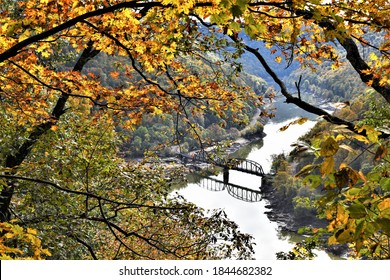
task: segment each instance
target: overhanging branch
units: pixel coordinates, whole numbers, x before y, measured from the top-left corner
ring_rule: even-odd
[[[114,5],[95,10],[81,15],[69,20],[50,29],[30,37],[16,44],[4,52],[0,54],[0,63],[18,54],[23,48],[28,46],[39,41],[47,38],[60,32],[72,27],[78,23],[89,18],[102,15],[126,8],[145,8],[149,9],[153,7],[162,6],[162,4],[158,2],[151,2],[147,3],[136,1],[132,1],[128,2],[124,2]]]
[[[23,176],[3,174],[0,174],[0,178],[3,178],[11,180],[19,180],[33,182],[41,184],[49,185],[60,191],[70,194],[75,195],[79,195],[87,197],[92,198],[119,206],[123,205],[129,208],[144,208],[160,210],[179,210],[177,211],[186,210],[190,208],[183,206],[185,207],[169,207],[150,205],[138,204],[130,202],[115,200],[104,197],[90,192],[78,191],[63,187],[57,184],[50,181],[35,178],[31,178]]]
[[[296,105],[300,108],[306,111],[322,117],[322,118],[331,123],[338,125],[344,125],[348,129],[353,132],[360,135],[367,136],[365,131],[360,131],[356,128],[354,123],[345,120],[332,115],[322,109],[304,101],[300,97],[295,97],[291,94],[289,92],[285,84],[278,76],[268,64],[264,58],[261,54],[258,49],[253,48],[241,42],[243,45],[245,50],[253,54],[258,60],[267,72],[273,79],[277,83],[281,90],[282,95],[286,98],[286,103],[291,103]],[[386,134],[382,134],[381,137],[386,138],[390,136]]]
[[[81,15],[71,19],[48,30],[44,31],[40,33],[27,38],[27,39],[21,41],[8,49],[4,52],[0,54],[0,63],[16,55],[24,48],[34,43],[38,42],[56,34],[62,31],[66,30],[87,19],[90,18],[110,13],[123,9],[140,9],[140,15],[143,16],[151,9],[157,7],[164,7],[168,8],[173,6],[171,5],[163,5],[161,2],[127,1],[121,3],[106,7],[101,8]],[[212,6],[212,3],[205,2],[195,4],[196,7],[205,7]]]

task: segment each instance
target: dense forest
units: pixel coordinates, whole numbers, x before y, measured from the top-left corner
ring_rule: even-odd
[[[187,122],[171,114],[148,114],[143,117],[139,125],[133,129],[124,129],[119,126],[117,128],[123,139],[122,153],[128,158],[138,158],[149,152],[156,153],[161,156],[175,156],[179,151],[184,153],[195,150],[200,149],[202,145],[206,147],[227,140],[233,140],[241,137],[252,138],[262,136],[262,119],[258,125],[249,130],[242,131],[258,113],[258,109],[267,111],[263,108],[258,108],[252,100],[247,100],[239,113],[226,107],[223,117],[206,108],[202,113],[193,113],[194,106],[187,111],[189,121],[199,128],[199,139],[194,138],[188,130]],[[132,83],[143,78],[139,74],[131,77],[126,76],[125,71],[126,67],[132,67],[125,57],[110,57],[102,53],[84,67],[83,73],[100,79],[103,86],[109,88],[121,87],[123,83]],[[241,67],[245,62],[240,63],[233,61],[230,64],[226,62],[221,64],[222,75],[235,80],[236,86],[242,90],[252,91],[258,96],[266,96],[268,87],[265,81],[260,77],[241,70],[237,73],[232,73],[232,63],[236,67]],[[196,75],[216,76],[215,63],[220,60],[220,54],[205,54],[198,61],[188,57],[183,59],[183,63]],[[66,57],[75,57],[77,53],[68,46],[63,46],[62,55]],[[61,70],[70,69],[71,65],[65,61],[57,67]],[[117,75],[110,75],[110,73],[117,73]],[[202,143],[198,140],[202,139]]]
[[[299,219],[309,222],[310,248],[280,255],[282,259],[310,258],[312,246],[347,244],[352,258],[388,259],[390,234],[389,142],[390,64],[389,1],[300,1],[202,0],[122,1],[118,0],[50,1],[5,0],[0,2],[0,258],[5,259],[252,259],[254,253],[252,236],[244,232],[220,208],[207,212],[180,196],[171,194],[173,184],[184,181],[182,167],[164,165],[154,158],[208,147],[226,140],[261,137],[265,120],[285,113],[272,110],[272,100],[280,99],[292,108],[316,116],[320,120],[314,130],[300,140],[293,154],[275,156],[272,187],[285,207]],[[325,110],[323,104],[336,103],[336,111]],[[300,118],[294,123],[303,123],[308,119]]]
[[[323,144],[320,139],[334,130],[341,135],[343,128],[334,128],[329,123],[321,121],[295,144],[292,152],[288,154],[280,154],[274,156],[272,171],[274,175],[272,179],[274,188],[272,202],[273,206],[278,212],[287,214],[290,218],[287,229],[311,235],[320,228],[324,228],[329,218],[329,212],[323,211],[322,203],[329,203],[327,196],[322,195],[326,187],[321,179],[321,166],[318,152]],[[363,178],[367,180],[380,180],[380,185],[371,190],[377,195],[381,195],[387,192],[389,188],[389,182],[386,176],[389,168],[385,165],[378,164],[378,159],[386,149],[383,145],[378,149],[365,145],[359,141],[348,137],[334,156],[334,166],[349,166],[347,171],[340,170],[327,183],[340,187],[351,183],[343,179],[344,172],[351,172],[356,179]],[[335,114],[353,120],[360,120],[361,124],[371,124],[388,132],[390,116],[390,106],[378,101],[377,93],[371,92],[352,97],[349,105],[336,110]],[[329,232],[326,230],[313,236],[314,240],[334,253],[347,257],[354,253],[346,246],[340,247],[334,245],[345,244],[350,240],[345,235],[339,238],[340,242],[324,242],[329,236]],[[350,216],[362,219],[363,208],[359,206],[350,206]],[[369,253],[368,249],[363,250],[372,258],[381,258],[381,253]],[[359,189],[347,188],[346,200]],[[313,244],[308,241],[303,247]],[[367,231],[376,231],[373,227]],[[388,226],[381,223],[382,228]],[[379,179],[380,174],[385,176]],[[288,256],[286,253],[282,258]]]

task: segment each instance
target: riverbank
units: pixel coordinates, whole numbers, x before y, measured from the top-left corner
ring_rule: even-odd
[[[268,210],[265,213],[270,221],[277,223],[280,231],[298,234],[299,230],[306,227],[319,228],[326,228],[328,222],[325,220],[321,220],[316,217],[308,217],[304,219],[300,219],[296,218],[292,211],[292,209],[278,197],[276,190],[273,184],[273,175],[268,174],[263,178],[261,190],[262,198],[266,200],[269,204],[265,206]],[[347,245],[327,245],[327,241],[325,237],[322,241],[324,243],[323,248],[326,252],[337,258],[342,259],[347,258],[349,249]]]
[[[267,174],[263,179],[261,189],[262,197],[270,203],[265,207],[269,210],[265,213],[271,221],[276,221],[279,225],[281,230],[286,231],[297,233],[300,228],[309,226],[314,227],[322,227],[326,226],[326,221],[318,219],[314,217],[309,217],[309,216],[304,219],[297,219],[292,212],[292,209],[285,203],[281,199],[277,194],[273,184],[273,175]]]
[[[278,199],[272,186],[271,166],[274,155],[289,153],[292,149],[291,144],[295,143],[301,135],[305,134],[315,125],[315,121],[308,121],[301,125],[291,125],[286,132],[279,129],[295,119],[291,119],[278,123],[270,122],[265,125],[263,131],[266,136],[257,141],[240,141],[235,148],[234,157],[244,158],[259,163],[263,168],[266,175],[263,180],[257,176],[237,171],[230,171],[229,183],[250,189],[259,191],[259,186],[264,198],[260,201],[249,203],[236,198],[230,194],[228,189],[210,187],[206,180],[189,180],[185,186],[174,189],[177,193],[206,210],[217,209],[223,209],[231,220],[236,222],[242,231],[254,236],[256,244],[256,259],[262,259],[266,260],[275,259],[278,252],[288,252],[305,237],[296,233],[301,225],[293,220],[291,214],[283,209],[283,205]],[[223,181],[223,173],[216,171],[209,176],[219,181]],[[320,250],[319,258],[330,259],[324,250]]]

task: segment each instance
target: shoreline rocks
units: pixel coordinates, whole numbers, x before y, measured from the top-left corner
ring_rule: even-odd
[[[275,221],[278,225],[280,230],[286,232],[298,233],[298,230],[303,227],[326,227],[327,223],[325,220],[320,220],[315,218],[315,217],[303,220],[297,220],[291,212],[291,209],[285,208],[285,203],[281,202],[276,194],[276,190],[273,186],[273,175],[267,174],[263,179],[261,190],[262,197],[270,203],[265,207],[270,210],[265,213],[270,221]],[[325,245],[324,248],[325,251],[338,258],[348,258],[348,245],[344,244],[339,244],[337,245]]]

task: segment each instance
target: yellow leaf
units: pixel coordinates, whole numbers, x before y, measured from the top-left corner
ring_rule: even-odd
[[[308,118],[298,118],[300,119],[296,120],[296,123],[300,125],[301,125],[307,122],[308,120]]]
[[[333,137],[329,137],[321,144],[321,148],[320,152],[321,156],[327,157],[331,157],[332,156],[338,151],[339,147],[338,143],[336,141]]]
[[[341,163],[339,169],[340,167],[340,170],[344,168],[347,168],[349,166],[345,163]]]
[[[342,144],[340,145],[339,146],[339,147],[352,153],[356,153],[356,151],[351,147],[347,145],[343,144]]]
[[[289,123],[288,125],[286,125],[280,128],[279,131],[282,132],[288,129],[290,125]]]
[[[382,212],[387,209],[390,208],[390,198],[385,198],[383,201],[378,204],[378,209]]]
[[[157,107],[155,106],[153,106],[151,107],[153,111],[152,114],[155,115],[159,115],[163,113],[163,111]]]
[[[10,232],[7,233],[3,236],[8,239],[10,239],[14,237],[16,235],[14,233]]]
[[[335,163],[333,157],[326,157],[323,163],[321,164],[320,171],[323,176],[325,176],[329,174],[333,171]]]
[[[339,204],[337,206],[337,211],[336,220],[340,226],[340,224],[342,225],[347,224],[349,217],[349,216],[346,212],[343,206]]]
[[[361,179],[366,183],[367,181],[366,177],[364,175],[361,170],[360,172],[359,170],[358,174]]]
[[[43,249],[42,248],[41,253],[47,255],[48,256],[52,256],[52,255],[48,249]]]
[[[50,57],[50,52],[48,51],[42,51],[41,56],[42,54],[42,57],[46,58]]]
[[[362,132],[364,130],[366,131],[367,137],[369,141],[376,143],[378,142],[378,136],[382,134],[382,133],[378,131],[373,127],[368,125],[364,125],[360,127],[358,127],[358,132]],[[357,139],[356,136],[355,138]]]
[[[294,176],[297,177],[308,174],[316,168],[319,166],[315,165],[310,164],[305,166]]]
[[[368,139],[364,136],[360,135],[354,135],[353,138],[357,139],[359,141],[367,144],[369,143]]]
[[[297,124],[301,125],[308,121],[308,118],[300,118],[296,120],[295,120],[280,128],[279,131],[283,132],[283,131],[287,130],[290,126],[291,125]]]
[[[29,234],[36,235],[37,234],[37,230],[36,229],[28,228],[27,229],[27,233]]]
[[[338,134],[335,139],[337,142],[343,140],[347,138],[345,135],[339,134]]]
[[[19,41],[19,42],[23,41],[28,38],[31,34],[32,33],[28,30],[26,30],[21,36],[20,34]]]
[[[341,243],[345,243],[351,240],[351,239],[353,235],[354,231],[350,229],[346,229],[348,230],[342,230],[341,233],[335,234],[337,235],[336,239],[337,237],[337,242]]]
[[[333,236],[331,236],[328,240],[328,244],[330,245],[334,245],[337,244],[337,239]]]
[[[378,60],[378,58],[376,54],[375,53],[371,53],[369,56],[369,58],[373,61],[374,61]]]

